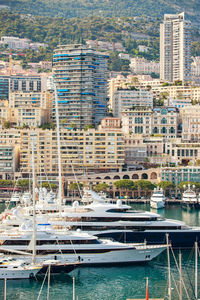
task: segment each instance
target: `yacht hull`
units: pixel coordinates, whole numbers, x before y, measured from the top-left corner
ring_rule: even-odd
[[[151,207],[156,209],[160,209],[165,207],[165,202],[163,201],[151,201],[150,204]]]
[[[182,248],[180,249],[189,248],[193,248],[195,242],[198,241],[199,247],[200,245],[200,230],[171,230],[167,231],[151,230],[146,230],[144,231],[138,231],[116,232],[112,231],[96,232],[92,234],[94,234],[100,238],[112,238],[120,242],[127,243],[140,243],[145,241],[150,245],[162,244],[166,244],[166,235],[168,232],[169,236],[169,240],[173,248]]]
[[[54,255],[50,254],[46,255],[37,255],[36,262],[39,263],[45,260],[49,260],[54,259],[58,260],[62,263],[73,263],[78,260],[81,266],[97,265],[116,264],[122,264],[133,263],[146,262],[150,261],[157,256],[166,249],[166,245],[160,246],[154,245],[148,246],[142,245],[144,246],[137,246],[137,249],[131,246],[127,249],[123,248],[119,249],[111,250],[109,252],[103,251],[100,253],[93,253],[93,250],[89,253],[86,252],[73,254],[65,254],[59,253]],[[28,262],[30,262],[30,257],[23,258],[22,258]],[[17,254],[15,257],[19,257]]]
[[[38,268],[34,268],[36,269],[26,270],[15,270],[17,269],[9,270],[0,270],[0,280],[9,279],[27,279],[35,277],[35,276],[38,272],[40,269]]]

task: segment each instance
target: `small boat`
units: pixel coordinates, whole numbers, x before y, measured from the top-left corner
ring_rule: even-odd
[[[151,197],[150,201],[150,205],[151,207],[156,209],[160,209],[165,207],[165,202],[166,198],[163,193],[163,189],[158,187],[153,189],[155,190],[154,191]]]
[[[41,269],[41,265],[36,265],[28,263],[25,261],[21,259],[17,259],[10,257],[6,257],[0,260],[0,280],[9,279],[26,279],[35,277],[35,276]]]
[[[200,207],[200,200],[198,196],[197,198],[196,192],[194,190],[195,186],[193,184],[193,190],[190,185],[189,183],[188,186],[187,190],[184,191],[182,197],[182,205],[185,207],[190,207],[190,208],[194,207],[195,208]]]

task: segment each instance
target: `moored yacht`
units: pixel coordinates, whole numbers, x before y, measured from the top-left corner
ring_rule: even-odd
[[[119,200],[114,204],[107,202],[93,191],[90,191],[92,195],[92,203],[88,205],[80,205],[78,201],[75,201],[72,206],[62,206],[62,213],[46,213],[47,223],[50,222],[55,230],[62,230],[68,228],[72,230],[80,229],[84,232],[100,237],[111,238],[121,242],[140,243],[144,242],[146,240],[148,244],[157,244],[166,243],[166,233],[168,233],[170,241],[173,247],[184,248],[192,248],[196,240],[200,241],[200,228],[187,226],[184,222],[176,220],[165,219],[156,213],[144,211],[134,210],[128,205],[122,204],[122,200]],[[4,217],[2,223],[0,230],[4,231],[6,227],[18,227],[27,220],[31,219],[31,215],[33,214],[33,207],[30,206],[26,208],[18,208],[11,211],[13,213],[8,217]],[[37,223],[43,223],[39,219],[39,215],[37,213]]]
[[[1,259],[0,260],[0,280],[3,279],[26,279],[35,277],[36,274],[40,271],[42,267],[39,265],[34,265],[30,263],[28,263],[22,259],[18,259],[11,257],[5,257]]]
[[[36,256],[35,258],[37,263],[41,263],[45,260],[58,260],[62,263],[68,263],[78,261],[83,265],[117,264],[122,263],[127,263],[146,262],[151,260],[167,248],[165,245],[146,245],[145,243],[135,244],[131,243],[125,244],[109,240],[100,240],[96,237],[79,231],[77,232],[72,232],[68,231],[58,232],[54,231],[49,224],[39,224],[36,234]],[[25,224],[22,225],[23,229],[17,231],[15,230],[11,230],[0,234],[0,242],[1,240],[0,252],[4,254],[12,253],[12,255],[19,258],[22,254],[20,253],[32,253],[32,236],[33,234],[31,230],[25,228]],[[27,255],[23,255],[23,259],[30,263],[31,256]]]
[[[196,194],[196,192],[194,190],[195,186],[193,186],[193,190],[190,186],[190,184],[188,184],[188,188],[183,192],[182,197],[182,202],[181,202],[183,206],[188,207],[200,207],[200,200]]]
[[[163,193],[163,189],[158,187],[156,189],[155,187],[152,195],[150,199],[150,205],[152,208],[159,209],[164,208],[165,204],[165,201],[166,199]]]

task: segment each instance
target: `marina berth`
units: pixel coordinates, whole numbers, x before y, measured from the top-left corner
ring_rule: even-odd
[[[36,207],[36,213],[37,223],[51,223],[51,225],[57,232],[67,228],[73,230],[81,229],[82,232],[87,232],[100,238],[111,238],[124,243],[142,243],[145,241],[149,244],[166,244],[166,233],[168,233],[170,242],[174,248],[192,248],[196,240],[200,241],[200,228],[196,227],[191,227],[183,222],[176,220],[163,218],[158,213],[138,210],[134,210],[128,205],[122,204],[122,200],[119,200],[114,204],[105,201],[105,198],[103,198],[93,191],[90,190],[87,192],[91,194],[92,203],[88,205],[79,204],[77,200],[71,205],[63,205],[60,214],[54,210],[47,212],[50,205],[59,208],[55,201],[51,205],[46,200],[46,206],[45,204],[45,199],[42,207],[44,211],[39,209],[41,202],[37,200]],[[19,227],[22,223],[31,222],[33,213],[33,206],[31,205],[25,207],[18,207],[10,211],[7,217],[4,216],[0,226],[0,231],[4,231],[6,228]]]

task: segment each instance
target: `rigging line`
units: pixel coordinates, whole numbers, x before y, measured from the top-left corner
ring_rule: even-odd
[[[38,300],[40,299],[40,296],[45,282],[48,272],[48,267],[44,278],[39,292],[37,299]]]
[[[180,269],[177,262],[174,252],[171,246],[171,252],[172,252],[175,263],[176,266],[179,273],[180,276]],[[185,292],[188,299],[189,300],[191,300],[188,294],[185,284],[183,280],[183,278],[181,278]]]
[[[194,245],[192,249],[190,252],[190,254],[185,266],[184,265],[184,269],[187,274],[187,275],[192,291],[195,298],[196,299],[194,286],[193,286],[192,282],[191,277],[188,270],[189,269],[188,265],[189,267],[189,263],[187,263],[192,261],[191,260],[192,256],[191,258],[192,253],[194,256]],[[190,261],[189,260],[190,257]],[[198,250],[199,252],[199,249]]]

